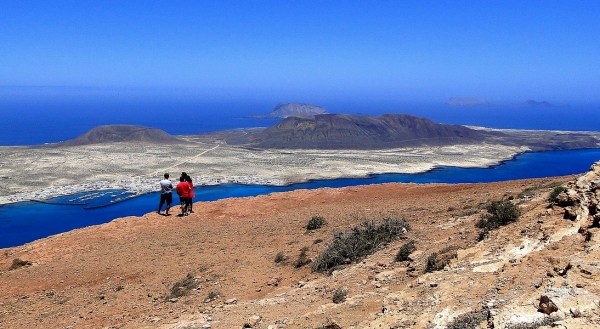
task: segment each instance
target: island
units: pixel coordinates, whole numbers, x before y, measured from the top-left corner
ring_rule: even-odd
[[[425,172],[439,166],[472,167],[489,167],[511,159],[516,155],[528,151],[593,148],[600,148],[600,132],[535,131],[531,130],[505,130],[442,124],[423,118],[402,114],[371,116],[340,114],[322,114],[311,116],[289,117],[268,128],[243,129],[191,135],[173,136],[154,128],[131,126],[100,126],[70,141],[40,146],[0,147],[0,175],[3,185],[0,195],[0,205],[27,200],[43,200],[58,196],[102,189],[120,189],[130,192],[133,196],[156,191],[157,183],[165,172],[189,172],[198,186],[232,183],[281,186],[310,180],[366,177],[373,174]]]

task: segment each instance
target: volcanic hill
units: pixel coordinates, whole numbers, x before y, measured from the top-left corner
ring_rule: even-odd
[[[130,125],[103,125],[95,128],[72,140],[59,143],[62,146],[69,146],[93,144],[123,142],[140,142],[166,144],[182,142],[179,139],[159,129],[149,127]]]
[[[288,117],[281,122],[263,130],[249,130],[243,134],[235,134],[224,139],[231,144],[247,144],[254,147],[263,148],[344,149],[377,149],[426,145],[430,146],[473,143],[482,141],[493,133],[475,130],[463,126],[439,124],[427,119],[404,114],[387,114],[379,116],[370,116],[339,114],[320,114],[322,115]]]

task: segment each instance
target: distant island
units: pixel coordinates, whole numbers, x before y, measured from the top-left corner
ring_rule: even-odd
[[[271,113],[264,115],[254,115],[250,117],[257,118],[286,118],[292,116],[308,116],[328,113],[325,108],[318,106],[310,104],[300,103],[289,103],[285,104],[280,104],[276,105]]]
[[[445,105],[449,107],[501,107],[524,108],[547,108],[554,107],[554,105],[546,101],[542,101],[528,100],[524,102],[520,103],[509,103],[505,104],[499,103],[494,103],[482,98],[470,97],[451,97],[446,101]]]
[[[549,108],[554,106],[550,103],[545,101],[537,102],[539,101],[530,100],[528,100],[522,103],[521,103],[519,107],[538,108]]]
[[[490,106],[493,104],[488,101],[484,99],[480,98],[470,97],[452,97],[446,101],[446,106],[453,107],[473,107],[486,106]]]

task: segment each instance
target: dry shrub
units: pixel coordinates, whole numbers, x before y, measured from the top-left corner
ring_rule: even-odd
[[[32,263],[30,261],[22,260],[18,258],[14,258],[12,264],[9,269],[9,270],[13,270],[26,266],[32,265]]]
[[[333,291],[332,299],[333,303],[338,304],[342,303],[346,300],[347,294],[347,290],[341,287]]]
[[[460,315],[450,323],[447,327],[449,329],[471,329],[480,328],[483,321],[485,321],[487,327],[487,320],[490,314],[488,308],[484,308],[478,311],[474,311],[464,314]]]
[[[192,273],[188,273],[185,278],[175,283],[171,289],[170,294],[165,297],[165,301],[173,298],[178,298],[189,294],[193,289],[197,288],[197,281]]]
[[[323,217],[319,216],[313,216],[309,221],[306,227],[307,230],[315,230],[320,228],[327,224],[327,222]]]
[[[476,223],[476,227],[481,229],[479,236],[479,240],[483,240],[489,233],[489,232],[498,228],[509,224],[518,220],[521,214],[519,207],[508,200],[502,200],[498,201],[493,201],[485,205],[487,213],[481,215],[481,219]]]
[[[415,243],[413,240],[409,240],[409,241],[402,245],[399,250],[394,259],[396,262],[407,261],[409,260],[409,255],[415,251],[416,250]]]
[[[349,231],[337,236],[318,256],[313,265],[313,271],[318,272],[327,272],[336,267],[352,262],[356,262],[373,253],[381,247],[392,241],[409,230],[409,225],[405,219],[399,219],[385,218],[379,225],[373,221],[365,221],[359,226],[353,228]]]
[[[307,254],[307,251],[310,249],[307,247],[303,247],[300,251],[299,257],[298,258],[294,264],[295,268],[299,268],[310,263],[311,261]]]

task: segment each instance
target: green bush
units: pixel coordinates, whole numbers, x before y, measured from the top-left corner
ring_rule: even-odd
[[[416,250],[415,243],[413,240],[409,240],[409,241],[402,245],[396,255],[394,260],[397,262],[404,261],[408,261],[409,259],[409,255],[415,251]]]
[[[399,219],[385,218],[379,225],[372,221],[365,221],[359,226],[353,228],[349,231],[337,236],[317,257],[313,265],[313,271],[318,272],[327,272],[336,267],[351,262],[356,262],[373,253],[378,249],[409,230],[409,224],[403,219]]]
[[[567,189],[566,188],[562,186],[556,186],[550,194],[547,200],[547,201],[552,203],[555,202],[559,194],[560,194]]]
[[[197,288],[197,282],[194,275],[189,272],[185,278],[175,283],[171,289],[170,294],[165,297],[165,301],[173,298],[178,298],[187,295],[193,289]]]
[[[519,207],[508,200],[501,200],[499,201],[492,201],[485,206],[487,213],[481,215],[481,219],[476,223],[476,227],[481,229],[479,240],[483,240],[488,235],[490,231],[518,220],[521,214]]]
[[[309,221],[306,227],[307,230],[315,230],[320,228],[327,224],[326,220],[323,217],[319,216],[313,216]]]

